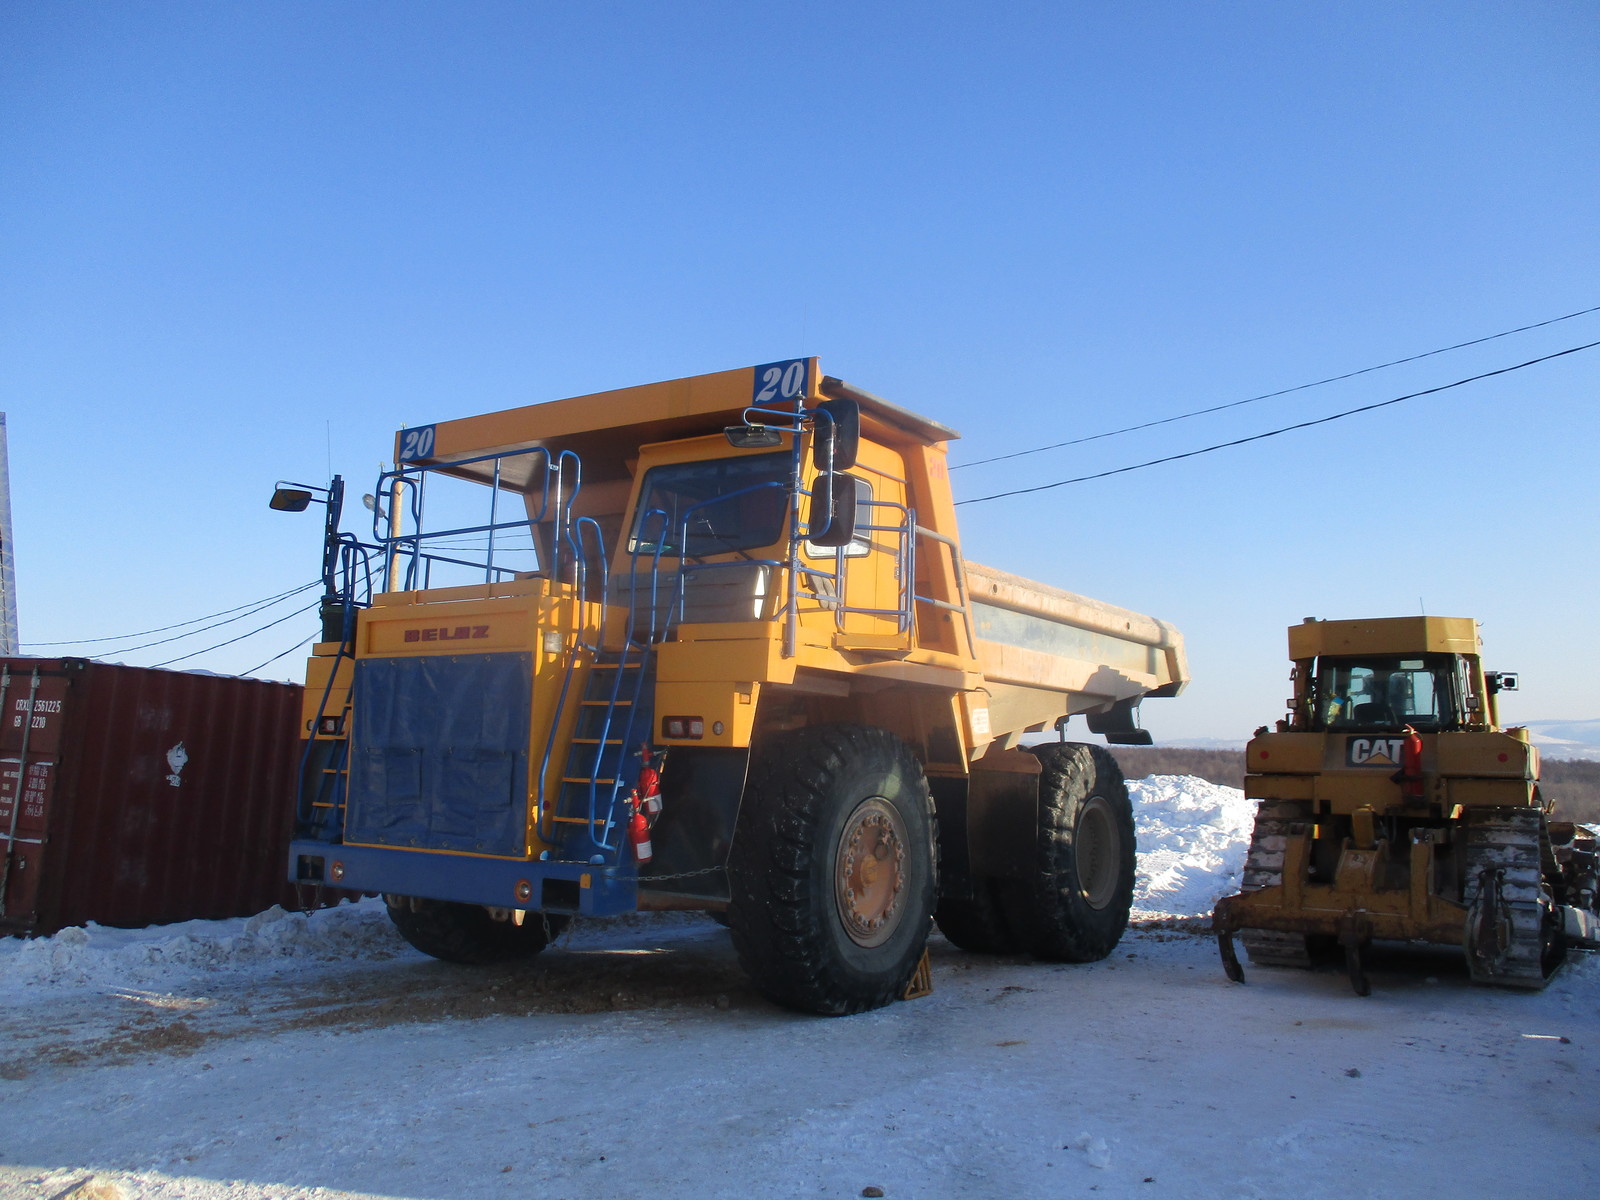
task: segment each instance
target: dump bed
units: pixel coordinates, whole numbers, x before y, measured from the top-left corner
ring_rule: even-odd
[[[990,725],[995,736],[1031,728],[1050,718],[1045,713],[1090,714],[1091,729],[1113,735],[1133,729],[1132,710],[1144,696],[1169,697],[1178,695],[1189,680],[1182,635],[1164,621],[979,564],[966,563],[966,577],[978,659],[989,695]]]

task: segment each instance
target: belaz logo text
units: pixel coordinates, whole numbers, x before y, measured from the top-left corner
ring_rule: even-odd
[[[1379,766],[1398,767],[1405,737],[1351,737],[1347,744],[1347,764],[1357,766]]]
[[[408,629],[404,631],[404,641],[408,643],[479,639],[488,638],[490,626],[486,625],[446,627],[420,629]]]

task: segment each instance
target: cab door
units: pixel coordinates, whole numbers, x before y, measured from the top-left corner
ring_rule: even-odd
[[[832,601],[835,618],[833,641],[836,648],[887,652],[911,649],[909,574],[910,517],[905,508],[906,486],[900,457],[882,446],[863,442],[855,465],[848,473],[855,482],[856,500],[855,536],[846,546],[825,549],[807,541],[802,548],[802,563],[813,571],[811,591]]]

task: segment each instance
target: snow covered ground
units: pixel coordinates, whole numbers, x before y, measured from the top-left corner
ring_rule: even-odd
[[[1142,845],[1135,928],[1108,961],[1068,967],[964,954],[933,938],[934,994],[850,1019],[803,1018],[771,1007],[745,984],[724,931],[701,916],[669,916],[579,927],[531,965],[470,971],[430,961],[400,942],[375,901],[328,911],[128,931],[95,928],[0,944],[0,1197],[200,1200],[331,1197],[636,1197],[659,1200],[883,1194],[887,1197],[1327,1197],[1587,1195],[1600,1162],[1600,958],[1582,958],[1540,995],[1469,988],[1460,958],[1445,951],[1374,956],[1372,997],[1354,998],[1340,973],[1253,970],[1242,988],[1223,979],[1212,941],[1188,921],[1236,886],[1251,814],[1238,790],[1158,776],[1133,784]]]

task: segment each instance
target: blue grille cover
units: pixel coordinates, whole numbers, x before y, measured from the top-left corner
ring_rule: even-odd
[[[345,837],[348,842],[522,857],[526,853],[532,660],[527,652],[430,657],[362,659],[355,664],[348,806]]]

